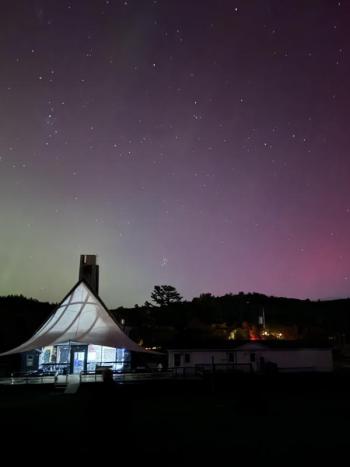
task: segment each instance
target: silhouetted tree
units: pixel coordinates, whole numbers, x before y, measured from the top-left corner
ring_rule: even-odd
[[[181,303],[182,297],[178,292],[175,287],[168,285],[155,285],[152,293],[151,294],[151,298],[157,305],[162,306],[168,306],[174,303]]]

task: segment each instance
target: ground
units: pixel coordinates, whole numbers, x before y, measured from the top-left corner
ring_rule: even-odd
[[[0,389],[1,424],[5,449],[15,457],[26,456],[32,457],[66,455],[70,452],[80,460],[109,453],[114,458],[126,457],[131,464],[172,465],[202,465],[209,461],[234,465],[237,460],[273,462],[329,460],[333,464],[348,452],[348,426],[350,418],[350,377],[346,375],[278,375],[266,377],[253,375],[209,378],[201,381],[159,381],[126,385],[85,384],[77,394],[68,395],[55,391],[54,387],[8,387]]]

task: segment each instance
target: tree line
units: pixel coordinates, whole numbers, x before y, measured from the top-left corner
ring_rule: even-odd
[[[224,340],[231,338],[242,339],[261,338],[262,327],[259,323],[259,319],[264,313],[265,327],[270,332],[265,338],[274,338],[279,335],[286,339],[299,339],[319,341],[350,335],[350,299],[346,299],[323,301],[300,300],[291,298],[268,296],[254,292],[250,293],[226,294],[222,296],[215,296],[210,293],[204,293],[190,301],[183,300],[176,288],[168,285],[156,285],[151,295],[151,302],[146,301],[143,306],[136,305],[132,308],[120,307],[112,311],[118,320],[122,319],[130,330],[130,336],[144,344],[153,345],[160,343],[168,345],[175,341],[205,341],[209,339]]]
[[[226,294],[222,296],[215,296],[206,292],[189,301],[184,299],[173,285],[156,285],[150,295],[150,301],[130,308],[120,307],[110,311],[118,323],[123,323],[123,327],[130,337],[144,345],[159,345],[165,347],[173,342],[205,341],[210,339],[225,340],[231,338],[246,339],[259,332],[259,318],[264,310],[266,328],[281,330],[285,339],[327,339],[333,336],[350,335],[350,299],[319,301],[303,300],[269,296],[257,293]],[[18,345],[30,337],[50,315],[57,305],[26,298],[22,296],[0,297],[0,352]]]

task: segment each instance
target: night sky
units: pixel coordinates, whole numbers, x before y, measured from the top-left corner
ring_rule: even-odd
[[[98,254],[100,269],[100,294],[108,306],[129,306],[149,300],[154,284],[173,284],[187,300],[206,291],[218,295],[242,291],[311,299],[350,296],[350,1],[310,0],[71,0],[2,0],[0,19],[0,262],[0,293],[29,295],[41,300],[59,301],[78,279],[79,255]]]

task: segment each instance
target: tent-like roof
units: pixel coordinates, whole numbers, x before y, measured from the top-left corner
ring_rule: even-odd
[[[149,352],[135,343],[123,332],[111,316],[109,312],[101,300],[92,291],[84,281],[80,281],[76,285],[68,294],[50,317],[38,331],[27,341],[21,345],[0,355],[6,355],[24,352],[45,346],[68,342],[75,342],[121,348],[133,351],[142,352]]]

